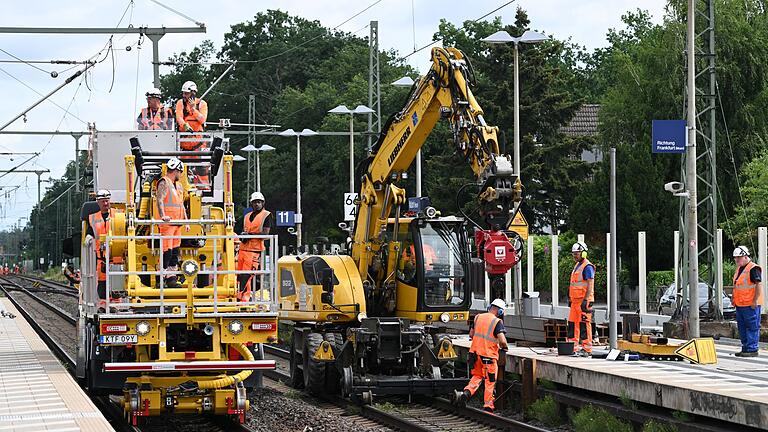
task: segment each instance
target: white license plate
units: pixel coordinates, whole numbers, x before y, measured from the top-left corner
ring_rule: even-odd
[[[100,335],[99,340],[101,344],[134,344],[138,342],[138,336],[135,334],[124,334],[120,335]]]

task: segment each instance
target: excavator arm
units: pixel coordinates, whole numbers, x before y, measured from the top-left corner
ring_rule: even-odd
[[[404,108],[388,120],[382,135],[372,150],[362,182],[358,213],[353,234],[352,256],[356,263],[361,276],[365,279],[374,258],[384,245],[381,235],[394,208],[397,216],[407,200],[405,190],[394,184],[402,179],[422,146],[440,119],[445,119],[450,123],[456,150],[473,169],[478,188],[477,198],[481,215],[493,232],[507,227],[517,211],[521,200],[521,186],[509,156],[500,154],[497,127],[487,125],[483,117],[483,112],[470,89],[471,65],[462,52],[454,48],[433,48],[431,55],[432,63],[430,70],[415,83]]]

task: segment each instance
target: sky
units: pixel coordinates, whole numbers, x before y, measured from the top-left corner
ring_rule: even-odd
[[[215,2],[194,0],[157,0],[206,26],[207,33],[168,34],[159,41],[161,62],[177,52],[190,49],[208,38],[218,50],[230,25],[252,19],[259,12],[276,9],[321,22],[325,26],[367,37],[371,20],[379,21],[380,50],[394,49],[404,56],[429,43],[442,17],[459,26],[464,20],[474,20],[505,4],[508,0],[476,0],[472,2],[449,0],[221,0]],[[133,130],[136,114],[145,103],[143,94],[152,86],[152,45],[146,38],[139,44],[139,35],[116,35],[113,40],[114,63],[111,57],[93,67],[85,80],[80,76],[49,98],[3,131],[85,131],[90,121],[100,130]],[[61,84],[82,66],[71,65],[3,63],[14,56],[27,61],[86,60],[103,50],[110,35],[48,35],[0,33],[0,92],[4,97],[0,109],[0,127]],[[74,0],[66,2],[47,0],[4,0],[0,27],[115,27],[140,26],[190,27],[196,24],[150,0]],[[640,8],[649,11],[654,22],[661,22],[666,0],[516,0],[490,15],[487,20],[499,15],[505,23],[513,22],[517,7],[527,10],[532,29],[594,49],[607,45],[605,36],[610,28],[622,28],[621,14]],[[30,156],[1,154],[9,152],[37,152],[42,153],[17,169],[51,170],[41,178],[60,178],[68,161],[74,158],[74,139],[68,135],[4,135],[0,136],[0,170],[10,170]],[[37,199],[37,175],[12,173],[0,176],[0,231],[25,222]],[[423,73],[429,67],[429,52],[425,50],[409,57],[408,61]],[[161,74],[169,71],[168,67],[161,67]],[[84,147],[88,141],[83,137],[80,144]],[[243,123],[248,119],[231,119]]]

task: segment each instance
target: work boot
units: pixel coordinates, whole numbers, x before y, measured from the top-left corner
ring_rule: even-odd
[[[455,403],[459,406],[465,406],[467,402],[470,398],[471,394],[468,389],[467,391],[466,389],[460,392],[455,390],[456,397]]]
[[[483,407],[483,411],[493,414],[494,412],[494,408],[485,406],[487,407]]]
[[[757,351],[753,351],[751,352],[741,352],[741,356],[739,357],[758,357],[758,353]]]
[[[737,357],[742,357],[744,356],[744,352],[742,351],[738,352],[736,352],[735,355]]]

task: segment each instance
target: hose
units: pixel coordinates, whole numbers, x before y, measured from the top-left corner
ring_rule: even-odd
[[[241,382],[245,380],[252,374],[252,370],[244,370],[234,375],[227,375],[221,378],[205,381],[197,381],[198,387],[201,389],[219,389],[230,386],[238,382]],[[254,357],[250,350],[243,344],[234,344],[233,346],[238,353],[240,353],[243,358],[248,361],[253,361]]]

